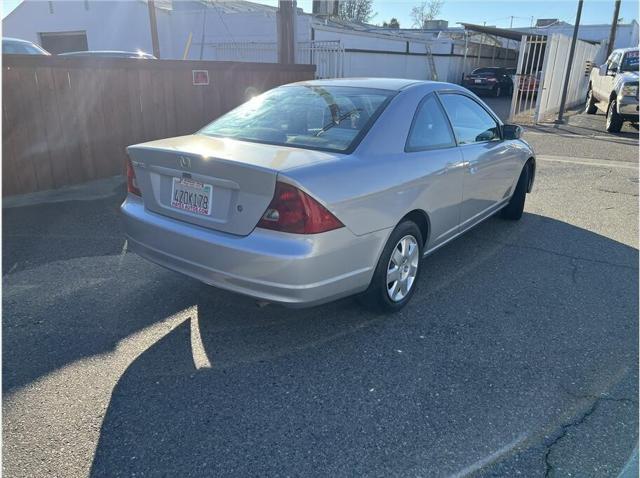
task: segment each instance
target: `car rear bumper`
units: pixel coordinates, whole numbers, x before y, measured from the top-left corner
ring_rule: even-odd
[[[369,284],[379,255],[390,231],[381,231],[357,237],[345,227],[317,235],[289,234],[257,229],[245,237],[209,230],[148,211],[139,197],[129,195],[121,207],[130,250],[155,263],[217,287],[251,296],[263,300],[301,307],[314,305],[363,291]]]

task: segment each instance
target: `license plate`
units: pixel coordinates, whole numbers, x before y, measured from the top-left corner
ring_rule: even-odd
[[[473,81],[477,84],[483,83],[482,82],[482,80],[480,79],[476,79]]]
[[[211,185],[185,178],[173,178],[171,201],[171,207],[200,215],[210,215],[211,211],[212,189]]]

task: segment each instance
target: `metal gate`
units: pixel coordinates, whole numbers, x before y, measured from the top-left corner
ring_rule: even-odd
[[[514,122],[525,123],[536,121],[536,107],[540,94],[544,61],[547,47],[547,35],[523,35],[520,45],[520,49],[515,77],[513,80],[513,92],[510,113],[510,120]]]
[[[517,69],[514,81],[514,89],[510,112],[510,121],[521,123],[537,123],[549,119],[559,111],[566,72],[568,55],[571,45],[571,38],[565,35],[555,34],[549,36],[543,35],[523,35],[521,43]],[[586,95],[588,84],[588,76],[584,74],[589,64],[602,59],[604,44],[594,44],[577,40],[571,68],[565,107],[570,108],[582,103]]]
[[[316,64],[316,78],[339,78],[343,76],[344,68],[344,48],[339,41],[313,41],[309,42],[298,42],[296,46],[296,64]],[[204,43],[203,58],[221,61],[239,61],[277,63],[278,59],[277,42],[223,42],[219,43]]]

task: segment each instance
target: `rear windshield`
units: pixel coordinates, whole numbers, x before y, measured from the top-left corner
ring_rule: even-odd
[[[638,71],[639,67],[639,50],[633,50],[625,53],[621,65],[621,71]]]
[[[478,68],[471,73],[477,75],[481,74],[486,75],[497,75],[499,72],[499,70],[491,68]]]
[[[203,128],[200,132],[208,135],[271,144],[342,152],[348,150],[357,143],[366,132],[386,103],[393,95],[394,91],[352,87],[296,85],[277,88],[254,98]]]

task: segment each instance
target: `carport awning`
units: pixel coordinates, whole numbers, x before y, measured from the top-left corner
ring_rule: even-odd
[[[519,31],[515,30],[499,28],[495,27],[472,24],[468,23],[460,23],[465,29],[494,36],[506,38],[512,40],[521,41],[523,35],[527,35],[528,32]],[[546,36],[545,34],[540,36]]]

